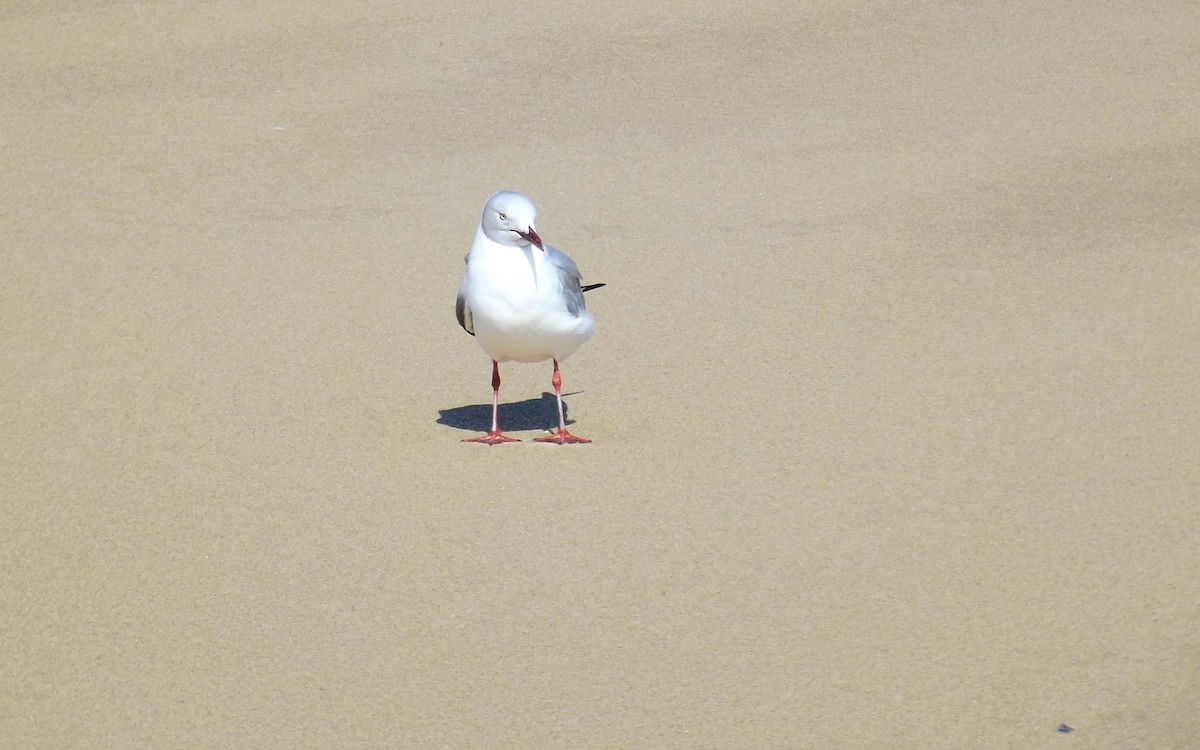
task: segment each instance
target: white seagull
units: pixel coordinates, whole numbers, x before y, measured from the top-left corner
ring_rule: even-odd
[[[542,241],[535,229],[536,209],[530,198],[517,192],[503,191],[491,195],[485,204],[472,246],[466,257],[466,268],[457,298],[456,313],[459,324],[474,337],[492,361],[492,426],[488,434],[463,441],[493,444],[518,441],[500,432],[498,425],[499,362],[533,363],[553,359],[552,383],[557,397],[559,424],[557,433],[538,438],[536,442],[587,443],[591,441],[572,435],[566,429],[562,402],[559,360],[564,360],[594,334],[594,318],[585,310],[584,291],[604,285],[581,286],[579,269],[567,255]]]

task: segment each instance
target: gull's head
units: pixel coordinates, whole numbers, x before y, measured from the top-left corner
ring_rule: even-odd
[[[542,241],[535,230],[536,208],[530,199],[522,194],[510,191],[501,191],[492,195],[485,204],[481,220],[481,227],[486,237],[496,243],[509,246],[522,247],[532,244],[540,249],[544,249]]]

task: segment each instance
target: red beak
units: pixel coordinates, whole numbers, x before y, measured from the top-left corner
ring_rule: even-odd
[[[543,242],[534,229],[530,227],[527,232],[522,232],[517,229],[517,233],[524,239],[540,249],[544,250]]]

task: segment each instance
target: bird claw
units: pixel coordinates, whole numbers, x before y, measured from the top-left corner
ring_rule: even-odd
[[[571,444],[584,444],[593,442],[591,440],[575,436],[571,434],[564,429],[560,429],[555,433],[534,439],[534,442],[555,443],[560,445]]]
[[[460,442],[469,443],[481,443],[489,445],[496,445],[501,443],[514,442],[520,442],[520,440],[503,434],[497,430],[478,437],[464,439]]]

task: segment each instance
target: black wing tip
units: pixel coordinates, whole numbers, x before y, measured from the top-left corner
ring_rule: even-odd
[[[473,328],[473,320],[469,321],[470,315],[466,305],[465,300],[461,294],[457,297],[456,304],[456,315],[457,321],[464,331],[473,336],[475,335]]]
[[[606,283],[599,283],[595,284],[585,285],[581,287],[581,291],[584,292],[603,287],[607,285]]]

